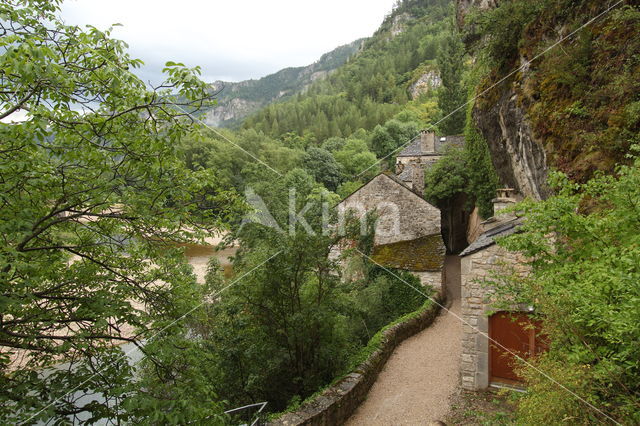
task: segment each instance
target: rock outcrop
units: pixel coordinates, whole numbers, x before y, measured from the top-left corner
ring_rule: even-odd
[[[405,30],[407,22],[412,19],[411,15],[407,13],[403,13],[396,15],[393,19],[391,26],[390,31],[391,36],[394,37],[400,34]]]
[[[517,189],[522,195],[536,199],[545,199],[550,193],[546,183],[548,172],[546,155],[541,143],[534,139],[533,132],[524,110],[517,102],[517,96],[512,86],[508,85],[502,89],[501,95],[496,102],[489,106],[482,104],[479,108],[477,103],[472,112],[473,120],[487,142],[492,158],[493,164],[503,185]]]
[[[502,4],[499,0],[458,0],[458,22],[462,27],[465,42],[471,51],[478,49],[487,69],[476,89],[478,95],[473,110],[473,120],[486,140],[502,183],[517,189],[523,194],[538,199],[545,199],[551,193],[545,185],[549,167],[563,172],[574,182],[585,183],[599,173],[612,174],[618,164],[630,164],[629,156],[640,132],[638,105],[640,59],[637,53],[640,49],[640,11],[636,8],[614,7],[598,0],[579,1],[569,12],[556,2],[515,2]],[[469,10],[475,8],[481,10],[493,7],[505,8],[491,16],[491,27],[474,27]]]
[[[546,183],[548,172],[546,155],[542,144],[536,140],[526,113],[525,107],[518,102],[518,94],[515,87],[516,83],[508,80],[491,89],[490,102],[481,97],[474,107],[472,117],[476,126],[480,131],[487,142],[494,166],[502,184],[517,189],[522,195],[537,199],[545,199],[550,193]],[[464,19],[471,8],[477,8],[482,10],[494,7],[498,4],[498,0],[457,0],[457,17],[459,25],[464,25]],[[526,79],[527,68],[523,67],[521,71],[521,82]]]
[[[456,17],[458,25],[461,27],[464,25],[464,19],[467,14],[471,8],[477,8],[483,10],[495,7],[499,2],[499,0],[457,0]]]
[[[438,71],[434,69],[433,70],[429,70],[420,76],[409,88],[409,92],[411,96],[411,99],[415,99],[419,96],[427,93],[441,85],[442,81]]]
[[[235,121],[247,116],[261,107],[261,103],[247,100],[239,98],[235,98],[209,109],[204,115],[204,122],[209,125],[216,127],[220,127],[226,123]]]

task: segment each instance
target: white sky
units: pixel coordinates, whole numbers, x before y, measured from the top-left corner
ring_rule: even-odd
[[[189,66],[201,65],[204,80],[211,82],[216,80],[237,81],[265,76],[286,67],[312,64],[323,54],[354,40],[372,35],[392,8],[396,0],[267,0],[229,0],[223,1],[185,0],[65,0],[61,14],[67,24],[89,24],[104,30],[116,22],[125,26],[114,29],[113,36],[129,43],[131,56],[143,60],[146,65],[138,74],[144,79],[159,83],[161,69],[167,60],[182,62]]]

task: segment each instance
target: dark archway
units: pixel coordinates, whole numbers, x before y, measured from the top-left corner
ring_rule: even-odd
[[[470,217],[470,213],[467,209],[467,195],[463,193],[459,193],[442,202],[439,206],[441,213],[441,230],[443,239],[447,250],[447,254],[457,254],[464,250],[469,244],[467,238],[467,231]]]

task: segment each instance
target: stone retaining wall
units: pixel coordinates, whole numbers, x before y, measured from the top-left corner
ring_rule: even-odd
[[[365,399],[371,387],[396,347],[403,341],[430,326],[438,314],[440,309],[437,304],[433,304],[417,316],[395,325],[384,331],[380,348],[373,352],[366,361],[357,367],[354,371],[313,399],[305,403],[295,412],[286,414],[270,423],[270,425],[303,425],[324,426],[342,424],[351,416]],[[442,303],[443,297],[439,295],[434,298],[438,303]]]

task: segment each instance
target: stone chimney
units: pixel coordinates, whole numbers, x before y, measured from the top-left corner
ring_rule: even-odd
[[[421,151],[424,153],[435,153],[436,136],[434,132],[430,132],[426,130],[421,130],[420,135]]]
[[[423,197],[425,184],[424,179],[425,173],[424,166],[418,162],[411,165],[412,169],[412,188],[414,192]]]
[[[516,191],[511,188],[503,188],[497,190],[497,196],[492,201],[494,208],[494,217],[501,215],[501,211],[515,204],[518,200],[515,195]]]

